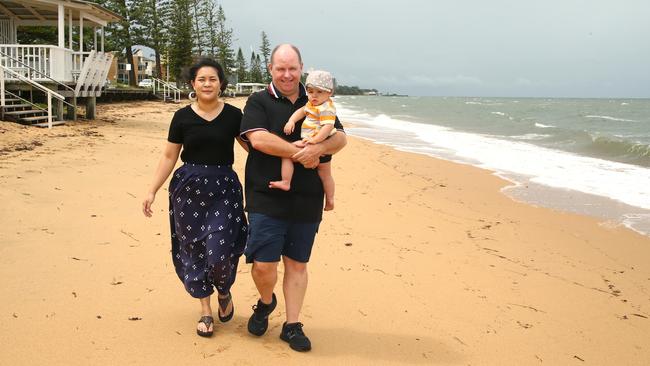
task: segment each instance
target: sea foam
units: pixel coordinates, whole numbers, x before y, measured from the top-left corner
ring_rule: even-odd
[[[639,166],[584,156],[537,146],[523,141],[509,141],[490,136],[456,131],[450,128],[434,125],[416,123],[392,118],[386,115],[371,116],[358,113],[344,107],[339,109],[339,116],[345,120],[353,120],[359,124],[360,129],[354,128],[348,131],[352,135],[369,138],[375,141],[393,146],[401,150],[416,152],[473,165],[493,171],[500,175],[524,177],[532,182],[551,187],[576,191],[609,198],[633,206],[650,210],[650,169]]]
[[[609,116],[591,115],[586,115],[585,118],[589,118],[600,119],[615,121],[628,122],[640,122],[636,120],[635,120],[620,118],[613,117]]]

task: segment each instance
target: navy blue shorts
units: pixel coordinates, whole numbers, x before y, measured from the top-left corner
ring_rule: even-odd
[[[245,250],[246,262],[251,264],[253,261],[262,262],[279,262],[282,255],[297,261],[306,264],[309,260],[315,237],[319,227],[320,222],[311,222],[305,223],[279,219],[258,213],[248,213],[248,219],[249,223],[248,230],[248,238]]]

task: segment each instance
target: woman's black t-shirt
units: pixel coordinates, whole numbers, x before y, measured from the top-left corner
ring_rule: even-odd
[[[242,113],[239,109],[229,104],[225,104],[222,111],[213,121],[208,121],[199,116],[189,105],[178,110],[174,115],[169,130],[168,141],[183,145],[181,156],[182,161],[188,163],[212,165],[232,165],[234,161],[233,145],[235,137],[239,137]]]

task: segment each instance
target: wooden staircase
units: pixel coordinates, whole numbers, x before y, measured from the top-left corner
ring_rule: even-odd
[[[33,104],[19,98],[5,98],[5,106],[0,106],[0,115],[2,116],[2,120],[6,120],[15,122],[26,125],[30,125],[40,127],[49,127],[48,120],[48,111]],[[66,121],[58,120],[52,120],[52,126],[64,124]]]
[[[91,51],[83,61],[82,66],[77,75],[74,88],[60,81],[55,80],[47,74],[32,67],[21,60],[1,51],[0,52],[0,118],[28,125],[51,127],[55,125],[63,124],[63,112],[64,104],[70,107],[67,112],[72,115],[71,119],[76,119],[77,97],[86,97],[92,102],[92,109],[86,108],[87,116],[90,110],[92,115],[90,118],[94,118],[95,98],[101,95],[105,87],[105,82],[113,57],[110,53]],[[33,92],[39,95],[43,95],[47,103],[47,108],[35,104]],[[57,120],[53,112],[53,102],[58,105],[58,114],[61,120]],[[29,100],[20,96],[20,90],[29,90]]]

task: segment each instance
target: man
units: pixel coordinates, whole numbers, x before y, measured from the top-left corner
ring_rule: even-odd
[[[268,329],[268,317],[278,304],[273,291],[277,281],[278,264],[281,257],[284,265],[283,290],[286,307],[286,321],[283,325],[280,338],[288,343],[292,349],[299,351],[311,350],[311,342],[303,332],[299,317],[308,283],[307,267],[313,243],[322,217],[323,205],[323,187],[316,170],[321,155],[338,153],[345,145],[347,139],[337,118],[335,126],[339,131],[321,143],[298,148],[283,138],[283,129],[290,116],[307,102],[305,88],[300,82],[303,66],[299,50],[294,46],[282,43],[272,51],[269,71],[273,80],[268,88],[250,96],[245,107],[241,127],[241,136],[251,147],[246,163],[245,178],[246,207],[249,221],[249,236],[245,253],[247,262],[253,263],[252,276],[260,296],[248,324],[249,333],[260,336]],[[269,182],[278,180],[280,175],[281,158],[292,158],[296,163],[290,192],[269,188]],[[287,138],[291,141],[300,140],[300,125]]]

